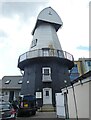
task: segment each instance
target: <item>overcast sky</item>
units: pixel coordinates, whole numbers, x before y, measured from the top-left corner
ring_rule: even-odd
[[[19,55],[20,55],[28,51],[30,47],[31,42],[33,35],[32,37],[31,33],[36,21],[36,19],[40,11],[46,7],[47,7],[51,6],[58,14],[61,18],[63,22],[63,26],[57,33],[63,50],[68,52],[72,54],[73,55],[75,60],[79,60],[77,59],[83,57],[88,58],[89,56],[89,0],[26,0],[26,2],[23,0],[7,0],[7,2],[4,1],[6,0],[0,0],[1,1],[0,4],[0,80],[3,76],[10,75],[20,75],[20,72],[17,66]]]

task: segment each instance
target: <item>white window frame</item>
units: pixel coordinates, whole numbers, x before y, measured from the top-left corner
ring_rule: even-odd
[[[52,81],[51,78],[51,68],[49,67],[43,67],[42,70],[42,81],[45,82],[51,82]],[[49,74],[47,76],[44,72],[45,70],[49,70]]]
[[[49,67],[43,67],[42,70],[42,74],[45,75],[44,70],[49,70],[49,76],[51,73],[51,68]]]
[[[36,98],[42,98],[42,92],[36,92]]]
[[[31,48],[32,48],[36,46],[37,44],[37,39],[35,39],[32,41]]]

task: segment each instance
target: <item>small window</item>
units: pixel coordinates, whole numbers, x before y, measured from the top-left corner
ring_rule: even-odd
[[[42,93],[40,92],[36,92],[36,98],[42,98]]]
[[[46,96],[49,96],[49,91],[46,91]]]
[[[49,69],[44,69],[44,75],[49,75]]]
[[[22,80],[19,80],[18,84],[22,84]]]
[[[11,80],[7,80],[5,83],[5,84],[9,84]]]
[[[48,68],[46,67],[42,69],[44,70],[42,71],[43,75],[50,75],[51,74],[51,70],[48,66]]]
[[[91,66],[91,61],[89,61],[87,62],[88,66]]]
[[[36,46],[37,44],[37,39],[35,39],[32,41],[31,48],[32,48]]]
[[[74,67],[77,67],[77,64],[74,64]]]
[[[4,91],[2,91],[2,96],[4,96]]]

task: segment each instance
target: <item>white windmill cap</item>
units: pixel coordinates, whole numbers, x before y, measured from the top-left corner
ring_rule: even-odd
[[[57,32],[58,30],[63,24],[62,20],[61,19],[57,13],[50,7],[46,7],[48,8],[43,9],[39,14],[37,18],[37,20],[34,28],[32,32],[32,35],[34,35],[35,30],[39,24],[41,24],[43,22],[47,22],[51,24],[53,24],[53,25],[55,28]]]

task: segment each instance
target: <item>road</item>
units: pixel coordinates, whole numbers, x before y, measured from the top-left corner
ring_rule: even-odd
[[[51,120],[50,119],[54,120],[61,119],[59,120],[63,120],[65,119],[57,118],[57,117],[55,112],[37,112],[35,116],[27,117],[18,117],[17,120],[37,120],[35,119],[39,120],[42,119],[40,120],[44,119],[42,120],[46,119],[49,120],[47,119]]]

